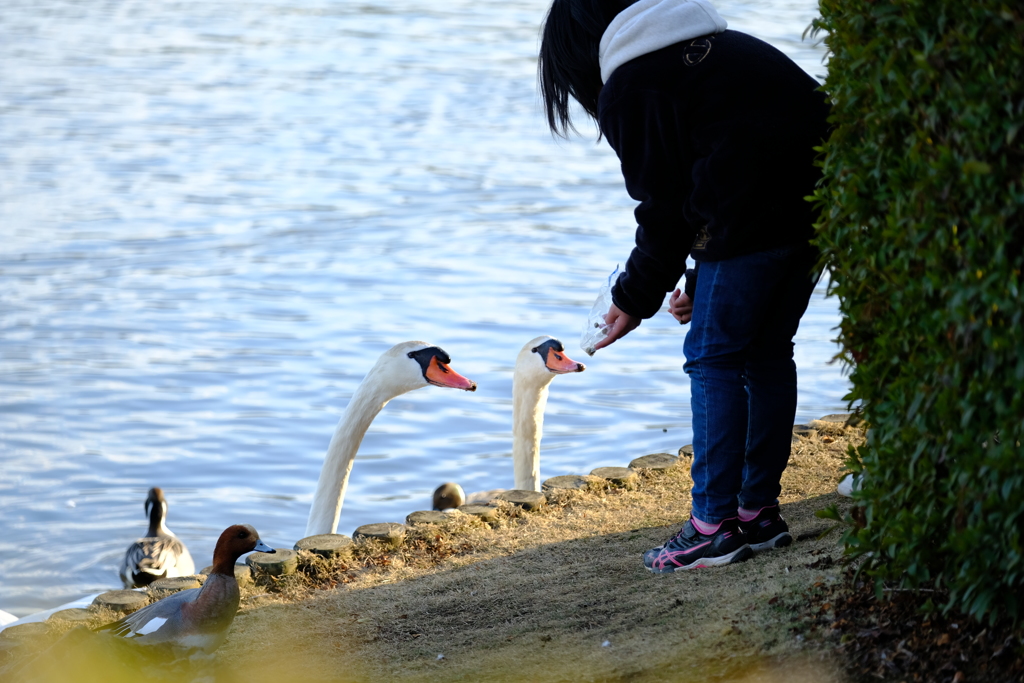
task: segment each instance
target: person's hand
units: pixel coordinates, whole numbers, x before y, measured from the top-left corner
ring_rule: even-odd
[[[619,309],[616,305],[612,304],[608,312],[605,317],[605,322],[609,327],[606,337],[594,345],[594,351],[610,345],[620,338],[624,336],[641,324],[642,319],[628,314]]]
[[[669,305],[669,313],[682,324],[689,323],[692,317],[693,305],[693,300],[686,294],[677,288],[670,296]]]

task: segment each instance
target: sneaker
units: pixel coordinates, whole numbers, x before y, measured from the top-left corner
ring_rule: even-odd
[[[789,532],[788,525],[780,514],[778,504],[761,509],[753,519],[746,521],[740,521],[739,526],[751,548],[755,552],[788,546],[793,540]]]
[[[644,564],[647,569],[655,573],[668,573],[677,571],[724,565],[749,559],[753,554],[740,529],[736,517],[722,522],[717,531],[711,535],[700,534],[689,519],[679,532],[665,544],[644,553]]]

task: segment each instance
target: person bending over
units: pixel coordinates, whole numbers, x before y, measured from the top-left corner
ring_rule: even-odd
[[[810,244],[816,212],[807,200],[820,176],[815,149],[828,136],[828,104],[817,82],[780,51],[753,36],[732,30],[707,0],[554,0],[544,22],[538,69],[543,101],[551,132],[567,138],[574,130],[570,109],[574,99],[595,122],[619,158],[627,192],[635,200],[636,244],[613,288],[613,305],[605,318],[610,332],[595,348],[611,345],[658,311],[669,291],[669,314],[690,327],[683,344],[684,369],[690,380],[693,431],[692,506],[690,517],[674,537],[643,555],[644,567],[659,573],[727,564],[749,558],[754,552],[790,544],[792,539],[779,512],[780,479],[789,457],[797,394],[792,341],[819,275],[817,250]],[[697,266],[684,291],[677,288],[689,255]]]

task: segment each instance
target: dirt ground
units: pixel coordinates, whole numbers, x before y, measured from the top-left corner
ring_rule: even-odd
[[[568,493],[541,510],[527,513],[507,505],[499,521],[491,526],[463,514],[440,525],[415,526],[404,546],[394,551],[373,543],[359,546],[351,559],[328,561],[303,553],[299,574],[281,578],[262,576],[246,591],[226,644],[213,657],[174,661],[53,621],[47,636],[0,648],[0,679],[24,681],[114,681],[138,679],[253,683],[283,679],[309,681],[698,681],[848,683],[864,680],[981,681],[977,668],[929,659],[925,652],[945,653],[941,645],[953,642],[937,620],[913,628],[921,634],[933,634],[931,649],[918,647],[918,669],[934,666],[936,672],[921,674],[902,653],[897,670],[886,665],[901,648],[909,652],[915,643],[890,641],[908,622],[906,613],[892,621],[843,564],[838,529],[814,513],[833,504],[844,510],[850,501],[834,494],[850,444],[863,438],[859,429],[817,422],[817,435],[796,439],[781,498],[795,544],[728,567],[653,576],[641,566],[641,553],[671,537],[688,514],[690,482],[686,460],[662,473],[647,473],[631,489],[594,486],[591,491]],[[1020,649],[999,630],[971,649],[961,643],[951,655],[992,656],[1000,646],[1001,670],[1011,680]],[[114,617],[98,613],[92,627]]]

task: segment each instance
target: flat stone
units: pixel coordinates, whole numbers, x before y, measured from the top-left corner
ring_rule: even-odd
[[[542,491],[565,490],[585,490],[589,488],[592,478],[584,475],[560,475],[545,480],[542,484]]]
[[[597,477],[604,479],[616,485],[625,486],[637,481],[638,473],[634,470],[624,467],[600,467],[591,471],[591,475]]]
[[[272,576],[281,576],[293,574],[297,568],[297,554],[293,549],[275,548],[275,553],[254,552],[248,555],[246,561],[251,568],[260,570]]]
[[[694,450],[692,445],[685,445],[679,448],[678,453],[680,457],[686,457],[690,458],[694,457]]]
[[[353,534],[353,539],[357,541],[368,539],[375,539],[386,543],[394,547],[400,546],[404,541],[406,530],[406,526],[399,523],[386,522],[363,525],[357,528]]]
[[[27,623],[9,626],[0,633],[0,638],[16,640],[30,639],[46,635],[49,630],[44,622],[31,622]]]
[[[672,467],[679,463],[679,457],[668,453],[654,453],[636,458],[629,463],[629,468],[636,469],[664,470]]]
[[[406,518],[406,525],[411,526],[422,524],[436,524],[445,522],[449,518],[449,514],[436,510],[415,511],[409,514]]]
[[[147,593],[138,591],[123,589],[125,590],[115,590],[109,591],[100,595],[95,598],[92,604],[119,612],[132,612],[144,606],[149,603],[150,598]]]
[[[818,430],[806,424],[798,424],[793,426],[793,434],[805,438],[812,439],[816,438],[818,434]]]
[[[235,577],[241,587],[247,586],[253,583],[251,568],[246,563],[234,564],[234,571]],[[213,569],[212,565],[211,565],[204,568],[200,573],[200,575],[205,577],[212,573]],[[205,583],[205,578],[203,580]]]
[[[475,516],[488,523],[496,521],[498,517],[498,507],[494,505],[484,504],[466,504],[457,509],[466,514]]]
[[[848,421],[852,414],[848,413],[843,413],[839,414],[829,414],[817,419],[822,422],[839,423],[845,423]]]
[[[546,504],[546,497],[543,493],[534,491],[513,489],[504,491],[496,495],[494,499],[505,501],[511,503],[528,511],[538,509]]]
[[[318,534],[302,538],[294,544],[294,550],[312,552],[322,557],[331,558],[345,556],[350,554],[354,539],[344,534]]]
[[[199,575],[191,575],[189,576],[162,578],[154,581],[148,587],[150,591],[157,591],[173,593],[182,590],[201,587],[206,575],[203,575],[201,579]]]
[[[252,571],[251,567],[247,564],[236,564],[234,567],[234,575],[240,587],[251,586],[254,582]]]
[[[61,620],[76,623],[84,623],[90,621],[96,613],[91,610],[84,608],[70,608],[55,612],[48,617],[46,621],[57,620]]]

